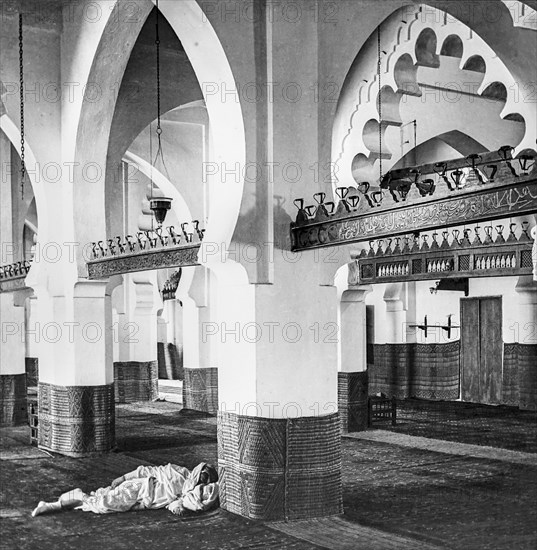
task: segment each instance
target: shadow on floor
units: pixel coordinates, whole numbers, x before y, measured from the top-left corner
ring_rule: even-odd
[[[410,435],[478,445],[495,447],[530,453],[537,453],[537,411],[522,411],[517,408],[504,406],[496,406],[459,402],[434,401],[418,399],[397,400],[397,423],[395,427],[388,422],[374,422],[372,427]]]

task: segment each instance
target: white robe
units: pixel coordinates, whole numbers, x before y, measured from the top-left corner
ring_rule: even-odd
[[[140,466],[135,470],[125,475],[125,481],[114,488],[109,487],[101,488],[85,496],[79,509],[100,514],[145,509],[157,509],[162,508],[180,499],[184,507],[193,511],[204,511],[214,504],[218,496],[218,483],[198,485],[200,473],[205,464],[201,463],[191,472],[186,468],[171,464],[163,466]]]

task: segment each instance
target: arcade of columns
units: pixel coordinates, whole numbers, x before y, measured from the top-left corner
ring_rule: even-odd
[[[537,30],[524,25],[524,1],[516,14],[500,1],[481,2],[478,14],[460,2],[410,3],[402,0],[324,3],[301,0],[278,8],[270,2],[234,2],[159,1],[160,13],[181,43],[175,52],[172,33],[162,56],[171,82],[163,85],[163,126],[167,167],[152,166],[155,107],[152,87],[152,27],[143,25],[155,14],[152,0],[134,0],[128,13],[120,0],[51,4],[46,22],[34,11],[24,19],[26,184],[21,198],[18,48],[18,12],[6,13],[1,20],[0,186],[2,266],[34,258],[22,285],[0,291],[2,330],[0,372],[2,387],[2,425],[26,423],[27,385],[38,384],[39,447],[75,457],[110,451],[115,446],[115,402],[157,397],[157,344],[181,347],[184,406],[218,415],[219,465],[222,483],[222,507],[251,518],[298,519],[342,512],[340,432],[365,428],[367,421],[368,367],[367,345],[430,344],[411,325],[428,313],[430,322],[442,324],[449,312],[460,325],[459,291],[431,294],[429,281],[368,285],[352,279],[352,260],[364,244],[292,253],[289,228],[297,215],[293,200],[322,191],[332,198],[335,187],[356,187],[362,180],[377,181],[380,158],[384,169],[434,162],[512,144],[515,153],[535,147],[535,102],[519,100],[536,77],[531,51]],[[195,266],[180,266],[116,274],[100,279],[87,278],[93,243],[137,233],[153,224],[147,201],[154,193],[174,198],[164,226],[199,220],[205,230]],[[470,280],[469,296],[503,295],[503,343],[526,346],[534,354],[537,292],[536,275]],[[377,27],[382,30],[382,150],[378,149]],[[179,279],[173,299],[162,301],[162,286],[175,273]],[[514,217],[514,222],[535,226],[535,215]],[[456,102],[451,82],[467,86]],[[537,406],[531,396],[525,406]]]

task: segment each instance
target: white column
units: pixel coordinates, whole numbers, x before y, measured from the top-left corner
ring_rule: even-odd
[[[25,373],[25,308],[15,303],[15,293],[0,293],[0,318],[1,330],[0,375],[13,375]]]
[[[367,351],[366,330],[366,312],[365,297],[373,288],[369,285],[354,288],[349,287],[349,289],[343,292],[341,299],[340,322],[340,352],[341,362],[339,371],[343,372],[359,372],[367,370],[366,351]]]
[[[537,281],[534,281],[532,275],[518,277],[519,278],[515,288],[518,296],[517,319],[518,330],[517,331],[518,337],[515,339],[520,343],[537,344],[536,334],[537,320]]]
[[[119,343],[118,332],[117,328],[119,327],[120,315],[114,307],[112,309],[112,316],[113,338],[113,362],[119,361]]]
[[[404,287],[404,283],[394,283],[387,286],[384,296],[384,300],[386,304],[386,314],[387,326],[386,343],[401,343],[405,342],[406,334],[406,309]]]
[[[187,297],[182,300],[183,304],[182,313],[183,318],[182,322],[183,328],[183,364],[185,368],[195,368],[200,366],[200,350],[199,343],[201,336],[199,322],[199,309],[196,305],[193,299]]]
[[[199,367],[217,367],[217,344],[214,338],[207,337],[208,331],[215,324],[214,306],[208,306],[198,308],[199,336]]]
[[[0,265],[6,265],[15,262],[13,233],[12,224],[12,172],[14,168],[11,165],[11,143],[2,131],[0,134],[0,236]]]
[[[161,315],[157,315],[156,322],[157,320],[157,342],[165,344],[168,340],[167,338],[169,321],[168,321]]]
[[[175,333],[176,335],[177,309],[177,300],[165,300],[164,303],[164,308],[163,312],[162,317],[165,322],[164,331],[162,335],[162,340],[159,339],[159,341],[175,344],[176,340]]]
[[[124,281],[125,313],[118,315],[119,362],[133,361],[140,362],[155,361],[157,357],[157,318],[156,313],[158,305],[155,299],[155,291],[152,281],[145,277],[126,275]]]
[[[39,304],[35,326],[30,326],[27,331],[30,339],[35,339],[39,359],[40,381],[64,386],[81,385],[103,385],[113,383],[112,364],[112,321],[110,297],[106,295],[106,281],[78,281],[69,296],[53,296],[43,288],[37,287],[36,292]]]
[[[35,327],[38,317],[38,301],[36,295],[31,295],[26,302],[25,332],[25,345],[26,357],[38,358],[38,349],[34,334],[29,334],[27,330],[31,327]]]
[[[187,295],[181,294],[182,308],[182,319],[177,321],[178,329],[182,335],[183,355],[185,368],[200,368],[217,367],[218,339],[214,336],[220,334],[221,326],[216,314],[216,305],[217,299],[214,287],[216,283],[214,276],[205,267],[198,267]]]
[[[416,321],[417,317],[417,299],[416,284],[415,280],[410,282],[404,283],[406,287],[407,304],[405,320],[405,332],[404,336],[407,343],[416,343],[417,339],[417,329],[408,326],[413,323],[408,320]]]
[[[177,299],[172,302],[174,309],[174,319],[173,334],[168,334],[169,341],[175,343],[177,347],[182,349],[183,345],[183,323],[184,321],[183,308],[180,301]]]

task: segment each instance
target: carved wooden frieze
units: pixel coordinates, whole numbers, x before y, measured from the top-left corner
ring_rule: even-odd
[[[0,292],[11,292],[24,289],[26,288],[25,279],[31,267],[31,261],[23,260],[25,261],[20,261],[7,265],[0,266]]]
[[[418,231],[432,230],[441,227],[447,227],[528,214],[537,211],[537,181],[533,180],[513,183],[491,189],[485,186],[477,187],[473,192],[460,196],[444,198],[415,206],[397,206],[381,212],[372,211],[354,216],[291,227],[291,233],[293,251],[359,242],[381,237],[390,237]]]
[[[511,146],[503,146],[497,151],[470,155],[464,158],[392,170],[385,174],[379,184],[373,185],[368,182],[360,182],[357,187],[338,187],[335,191],[338,198],[337,205],[333,202],[325,202],[326,194],[321,192],[312,195],[318,205],[305,205],[304,198],[296,199],[294,203],[298,209],[296,220],[291,225],[291,247],[295,251],[313,248],[348,244],[381,237],[391,237],[404,234],[534,213],[537,209],[537,153],[529,148],[523,151],[515,158],[511,157],[514,150]]]
[[[528,234],[528,224],[524,222],[522,233],[518,239],[515,235],[516,224],[511,224],[511,232],[506,240],[502,234],[503,226],[499,225],[495,228],[490,225],[485,228],[485,236],[483,240],[477,227],[474,239],[470,241],[470,230],[464,231],[464,237],[459,240],[459,230],[453,230],[453,240],[449,241],[449,231],[443,231],[440,244],[437,239],[438,234],[434,232],[431,246],[427,241],[429,236],[425,235],[420,239],[409,237],[383,240],[371,241],[369,251],[363,250],[354,260],[348,276],[350,285],[421,280],[456,278],[530,275],[533,269],[532,258],[533,241]],[[395,248],[390,245],[396,241]],[[494,228],[497,235],[493,238]],[[400,247],[400,240],[405,243]]]
[[[158,248],[151,250],[138,252],[133,254],[126,254],[107,257],[89,261],[87,264],[89,280],[107,278],[113,275],[164,268],[173,268],[199,265],[198,258],[198,253],[200,248],[200,244],[195,244],[172,247]]]

